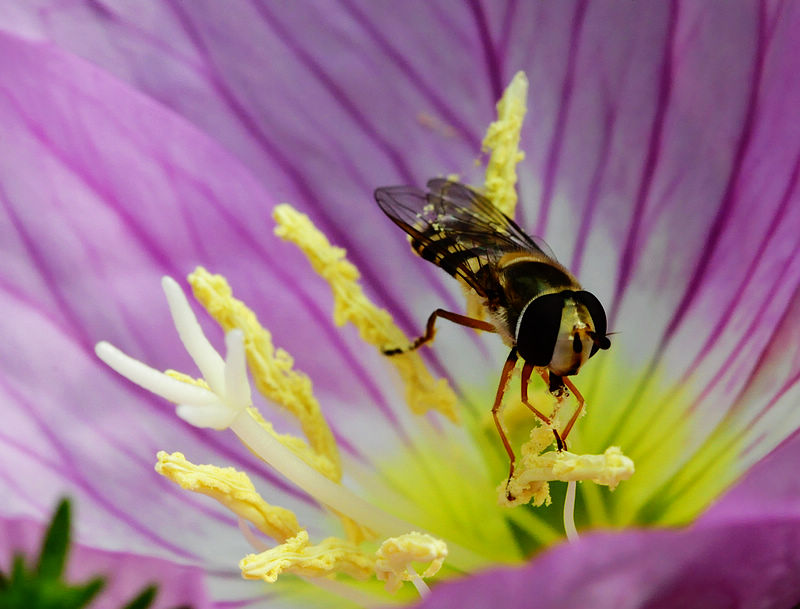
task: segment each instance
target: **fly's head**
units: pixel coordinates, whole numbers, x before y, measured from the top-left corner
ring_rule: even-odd
[[[548,368],[552,374],[562,377],[577,374],[583,364],[599,350],[610,348],[610,341],[606,335],[607,325],[605,312],[599,300],[590,292],[565,290],[536,297],[526,304],[519,318],[516,331],[516,344],[518,352],[525,361],[535,366]]]

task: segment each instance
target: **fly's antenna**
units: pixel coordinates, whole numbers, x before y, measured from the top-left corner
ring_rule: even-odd
[[[588,332],[589,336],[598,348],[604,350],[608,350],[611,344],[608,336],[613,335],[619,332],[608,332],[603,336],[599,336],[594,332]]]

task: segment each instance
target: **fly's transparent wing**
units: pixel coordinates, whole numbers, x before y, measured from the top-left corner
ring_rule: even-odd
[[[529,235],[516,224],[513,220],[503,213],[484,195],[472,188],[461,183],[439,178],[428,180],[429,197],[441,197],[442,205],[449,209],[455,207],[460,208],[473,217],[475,223],[488,231],[495,231],[497,239],[519,250],[531,250],[543,254],[556,262],[555,256],[551,249],[542,239]]]
[[[501,257],[509,252],[532,251],[554,258],[546,245],[530,237],[480,193],[460,183],[442,179],[428,181],[428,191],[406,186],[386,187],[375,190],[375,198],[382,210],[412,238],[412,246],[419,255],[439,266],[452,275],[461,278],[481,296],[490,296],[498,287],[496,265]]]

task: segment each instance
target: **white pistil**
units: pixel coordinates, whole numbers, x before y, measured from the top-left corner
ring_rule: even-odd
[[[564,525],[567,538],[570,542],[574,542],[578,540],[579,536],[576,529],[574,521],[574,510],[576,494],[576,481],[572,480],[567,483],[567,486],[564,508]]]

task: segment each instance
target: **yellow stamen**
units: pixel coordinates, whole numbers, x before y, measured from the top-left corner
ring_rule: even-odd
[[[528,88],[528,82],[524,72],[518,72],[514,77],[497,104],[498,119],[489,126],[482,145],[484,151],[491,150],[487,167],[485,181],[485,191],[487,196],[500,211],[513,218],[517,200],[516,184],[517,180],[516,166],[526,155],[519,149],[520,135],[524,117],[527,109],[526,101]]]
[[[334,298],[334,322],[340,326],[348,322],[356,326],[363,340],[381,350],[408,345],[410,341],[394,323],[390,314],[385,310],[378,307],[367,298],[358,282],[361,273],[345,258],[346,250],[331,245],[325,236],[315,227],[307,216],[297,211],[288,204],[281,204],[274,209],[273,216],[278,225],[275,230],[276,235],[295,244],[304,252],[315,271],[330,284]],[[394,356],[389,360],[395,366],[404,382],[407,402],[413,412],[420,414],[432,410],[438,411],[453,421],[457,420],[456,398],[445,379],[434,380],[420,356],[413,351]]]
[[[240,517],[252,523],[258,530],[278,541],[284,541],[296,535],[301,530],[295,516],[290,510],[269,504],[261,498],[246,474],[231,467],[223,468],[210,465],[196,465],[191,463],[179,451],[171,454],[161,451],[157,454],[158,462],[155,467],[156,471],[187,490],[203,494],[216,500]]]
[[[539,505],[543,502],[549,503],[549,495],[544,499],[543,489],[548,481],[590,481],[596,484],[608,486],[613,491],[621,481],[629,479],[635,471],[633,461],[624,455],[618,447],[610,447],[601,455],[580,455],[565,451],[552,451],[541,453],[545,436],[550,433],[549,428],[537,427],[531,432],[531,440],[522,447],[522,455],[518,462],[514,475],[508,483],[498,488],[499,504],[509,506],[514,506],[533,501],[534,505]],[[509,500],[506,496],[510,494],[515,499]]]
[[[387,590],[393,592],[399,589],[403,581],[412,581],[419,577],[411,565],[415,562],[430,563],[426,570],[422,573],[421,577],[425,578],[434,576],[438,572],[447,556],[447,547],[444,542],[430,535],[417,532],[412,532],[401,536],[387,539],[381,546],[377,553],[376,575],[379,580],[385,581]]]
[[[282,544],[258,554],[249,554],[238,563],[243,577],[247,579],[261,579],[267,582],[275,582],[281,573],[291,573],[308,577],[321,577],[342,573],[361,580],[369,578],[375,571],[375,557],[362,551],[352,543],[334,538],[329,538],[316,545],[310,545],[308,533],[302,530]]]
[[[525,153],[519,149],[521,131],[527,108],[528,81],[524,72],[518,72],[505,90],[503,95],[496,105],[497,113],[497,120],[490,124],[482,143],[482,150],[490,152],[485,175],[484,190],[486,195],[500,211],[513,218],[518,198],[516,188],[517,179],[516,166],[525,157]],[[467,316],[484,320],[484,310],[481,300],[472,290],[465,286]]]

